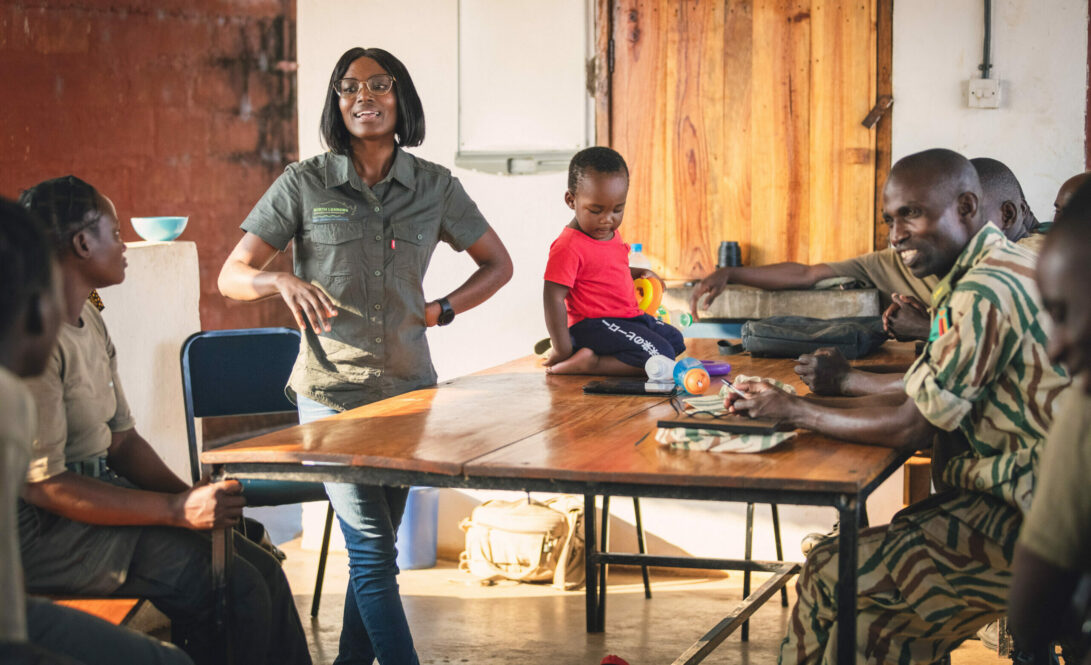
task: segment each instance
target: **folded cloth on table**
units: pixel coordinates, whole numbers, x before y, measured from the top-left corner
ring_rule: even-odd
[[[795,436],[796,432],[777,432],[766,434],[742,433],[731,433],[715,430],[701,429],[699,420],[695,419],[693,428],[659,428],[656,433],[657,442],[675,449],[694,450],[718,452],[753,453],[766,451]],[[723,384],[718,394],[693,397],[683,400],[688,413],[702,413],[714,415],[726,414],[724,403],[729,389]],[[795,388],[775,379],[738,375],[733,383],[754,382],[764,382],[790,394],[796,394]]]
[[[797,432],[776,432],[768,434],[736,434],[713,430],[682,428],[659,428],[656,433],[656,441],[673,449],[692,450],[715,452],[754,453],[766,451],[795,436]]]

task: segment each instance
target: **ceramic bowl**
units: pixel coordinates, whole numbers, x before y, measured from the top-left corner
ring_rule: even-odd
[[[137,234],[146,241],[172,241],[180,235],[187,225],[188,217],[184,216],[159,216],[155,217],[137,217],[131,218],[132,225]]]

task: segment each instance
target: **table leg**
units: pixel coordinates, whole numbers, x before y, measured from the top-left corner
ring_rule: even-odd
[[[838,580],[836,589],[838,638],[837,651],[837,663],[855,663],[856,646],[857,583],[858,563],[858,539],[860,516],[860,503],[856,497],[846,496],[839,501],[838,509],[840,522],[838,559],[839,563]]]
[[[747,503],[746,516],[746,527],[744,553],[744,558],[747,562],[752,560],[753,524],[755,503]],[[749,597],[751,584],[751,572],[748,568],[744,573],[743,584],[743,599]],[[741,635],[741,641],[746,642],[749,637],[749,622],[747,621],[742,624]]]
[[[598,565],[595,555],[596,541],[595,508],[595,495],[584,495],[585,565],[586,576],[585,585],[585,597],[586,629],[588,633],[602,632],[603,628],[597,625],[598,607],[597,593],[598,589],[597,579]]]
[[[212,572],[215,629],[228,665],[233,665],[233,644],[228,596],[228,588],[234,556],[234,547],[233,528],[231,526],[212,530],[211,574]],[[223,479],[223,475],[214,469],[212,478],[217,482]]]

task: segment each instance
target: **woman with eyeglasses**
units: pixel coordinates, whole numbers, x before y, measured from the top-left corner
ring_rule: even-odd
[[[246,233],[227,259],[218,279],[222,294],[237,301],[281,296],[304,333],[299,357],[289,381],[303,423],[436,383],[424,330],[431,326],[450,324],[456,315],[485,301],[511,278],[512,263],[502,243],[450,170],[411,155],[402,149],[421,145],[425,131],[423,109],[409,73],[398,59],[382,49],[353,48],[342,55],[332,73],[321,120],[321,135],[330,152],[288,166],[241,225]],[[337,663],[414,664],[418,662],[398,591],[395,538],[407,498],[408,489],[327,482],[327,492],[340,521],[349,555],[350,575]],[[435,246],[441,240],[457,251],[466,250],[478,267],[465,282],[443,297],[426,300],[421,282]],[[294,272],[266,269],[272,259],[294,241]]]

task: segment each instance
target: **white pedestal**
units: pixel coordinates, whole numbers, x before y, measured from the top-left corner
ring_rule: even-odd
[[[122,284],[101,290],[100,295],[106,307],[102,314],[117,351],[119,372],[126,396],[136,421],[137,429],[175,474],[188,482],[190,475],[179,355],[182,343],[189,335],[200,330],[199,299],[200,287],[197,249],[192,241],[126,243],[128,266],[125,280]]]

